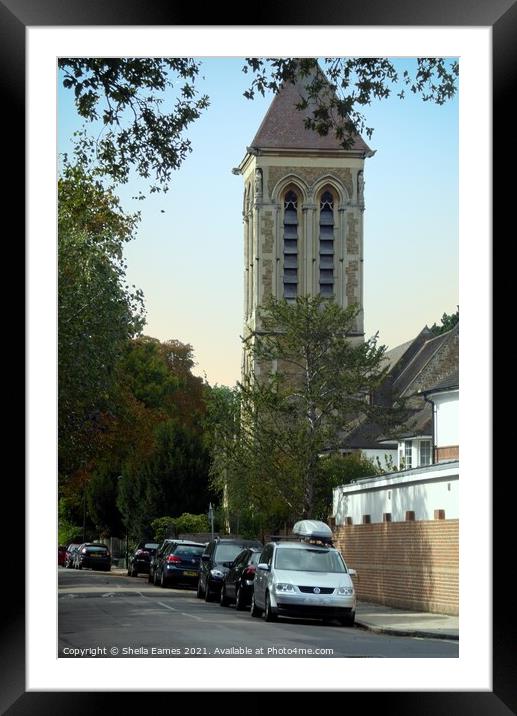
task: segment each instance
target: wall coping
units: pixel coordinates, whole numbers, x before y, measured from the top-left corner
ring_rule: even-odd
[[[334,494],[337,490],[342,494],[358,492],[378,490],[386,487],[396,487],[416,483],[422,483],[443,480],[459,479],[459,460],[445,462],[398,472],[388,473],[383,475],[364,478],[334,488]]]

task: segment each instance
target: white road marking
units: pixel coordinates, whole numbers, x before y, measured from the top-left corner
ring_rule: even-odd
[[[175,608],[160,602],[157,603],[164,607],[171,610],[172,611],[179,611]]]

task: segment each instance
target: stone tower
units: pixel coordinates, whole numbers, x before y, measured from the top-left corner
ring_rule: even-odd
[[[375,154],[358,135],[350,149],[343,149],[331,130],[326,137],[304,127],[304,119],[312,110],[297,110],[296,105],[304,95],[307,79],[300,79],[296,84],[286,82],[275,96],[243,160],[232,172],[242,175],[244,180],[243,218],[244,230],[244,337],[259,329],[257,310],[269,296],[293,302],[297,296],[319,294],[331,298],[344,308],[352,303],[360,306],[354,333],[358,341],[363,339],[363,214],[364,210],[363,181],[364,159]],[[251,369],[246,352],[243,357],[243,375]]]

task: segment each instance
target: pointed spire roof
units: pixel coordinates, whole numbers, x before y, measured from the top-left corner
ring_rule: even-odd
[[[355,136],[353,144],[349,150],[344,150],[332,129],[326,136],[319,135],[315,130],[305,128],[304,120],[311,116],[315,103],[310,101],[306,109],[300,110],[295,107],[306,94],[306,85],[311,81],[310,77],[304,77],[299,79],[294,83],[287,81],[283,84],[275,96],[252,142],[251,147],[259,149],[338,150],[360,152],[370,156],[373,152],[359,135]]]

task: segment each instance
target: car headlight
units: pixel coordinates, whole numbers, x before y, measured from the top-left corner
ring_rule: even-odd
[[[294,587],[292,584],[288,583],[276,583],[275,588],[276,592],[294,592]]]
[[[210,572],[211,576],[217,578],[221,578],[225,575],[220,570],[216,569],[212,569]]]
[[[353,595],[354,591],[353,587],[341,587],[337,589],[337,594],[340,595],[344,595],[349,596]]]

